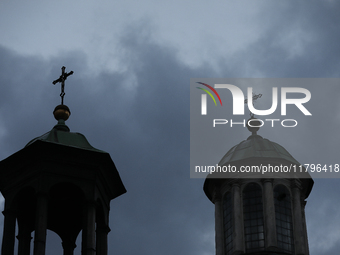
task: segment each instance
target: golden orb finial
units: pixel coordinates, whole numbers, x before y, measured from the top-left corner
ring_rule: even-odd
[[[56,106],[53,112],[53,114],[55,118],[55,119],[59,121],[61,119],[65,121],[68,119],[71,114],[70,110],[67,106],[62,104],[63,105],[60,105]]]

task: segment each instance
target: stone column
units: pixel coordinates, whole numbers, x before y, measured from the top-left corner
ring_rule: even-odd
[[[239,254],[243,252],[245,252],[244,241],[244,232],[242,206],[243,204],[241,200],[241,194],[240,187],[239,183],[235,182],[232,186],[233,204],[233,235],[233,247],[234,253]]]
[[[300,185],[299,185],[296,180],[295,183],[292,189],[293,197],[293,207],[294,227],[294,235],[295,243],[296,255],[306,255],[305,246],[305,242],[304,238],[305,238],[303,227],[303,223],[301,201],[300,189]]]
[[[303,230],[305,234],[305,243],[306,255],[309,255],[309,251],[308,236],[306,223],[305,208],[307,201],[303,201],[302,208],[303,225]]]
[[[38,193],[37,196],[37,206],[36,210],[35,227],[34,247],[34,251],[33,254],[36,255],[45,255],[46,240],[47,226],[48,201],[48,199],[47,194],[43,193]]]
[[[75,247],[76,249],[76,244],[72,241],[66,240],[68,241],[64,241],[62,242],[63,252],[64,255],[73,255],[74,251]]]
[[[104,225],[102,226],[97,227],[96,234],[96,255],[107,255],[108,251],[108,241],[107,236],[110,231],[110,229],[108,226]]]
[[[88,201],[85,203],[84,210],[83,226],[82,239],[82,255],[95,255],[96,251],[95,246],[96,245],[95,238],[95,232],[96,212],[96,206],[95,201]]]
[[[273,190],[273,186],[272,179],[264,179],[263,182],[263,190],[264,188],[263,196],[264,210],[265,232],[266,236],[265,237],[265,247],[268,248],[273,247],[277,247],[276,229],[275,208]]]
[[[16,223],[16,219],[15,210],[6,209],[3,211],[4,219],[3,234],[2,251],[1,255],[12,255],[14,254],[15,234]]]
[[[19,233],[17,237],[18,241],[18,255],[30,255],[30,249],[32,236],[31,238],[31,232],[28,227],[27,224],[23,224],[23,225],[19,227]]]
[[[215,194],[214,196],[215,212],[215,241],[216,251],[216,255],[223,255],[224,253],[224,235],[223,216],[223,208],[221,196],[219,189]]]

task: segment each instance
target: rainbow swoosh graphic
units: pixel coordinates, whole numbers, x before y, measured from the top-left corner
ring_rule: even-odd
[[[222,102],[220,97],[216,90],[214,88],[207,84],[200,82],[196,82],[198,83],[205,86],[211,90],[218,98],[220,102],[220,103],[222,107]],[[210,95],[210,96],[213,100],[215,104],[216,105],[217,105],[216,101],[214,97],[209,90],[203,88],[197,87],[197,88],[202,90],[206,92],[206,93]]]

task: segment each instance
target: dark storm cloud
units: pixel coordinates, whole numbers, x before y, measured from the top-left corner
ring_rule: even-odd
[[[70,107],[72,114],[67,123],[71,131],[83,133],[93,146],[109,152],[116,165],[128,192],[111,203],[109,246],[109,252],[130,255],[157,254],[214,254],[214,206],[205,196],[202,189],[203,179],[189,179],[189,80],[194,77],[216,77],[217,73],[208,65],[193,69],[178,61],[176,49],[160,45],[152,41],[149,26],[143,22],[143,26],[130,26],[122,36],[119,45],[123,52],[119,61],[126,71],[116,72],[103,71],[95,73],[84,52],[61,52],[59,56],[47,60],[32,56],[21,56],[0,46],[0,117],[0,155],[2,159],[22,148],[29,140],[50,130],[56,123],[52,116],[53,109],[60,101],[60,85],[53,86],[51,82],[59,77],[61,65],[75,72],[66,82],[65,104]],[[339,3],[326,2],[316,5],[288,5],[281,16],[275,19],[271,29],[255,43],[227,59],[220,57],[220,76],[237,77],[262,75],[269,77],[321,77],[336,76],[339,65],[338,18]],[[335,226],[339,222],[332,216],[324,212],[330,209],[335,210],[340,207],[337,196],[338,179],[331,182],[324,180],[316,183],[307,205],[307,222],[311,230],[327,233],[331,226],[326,220],[330,217]],[[318,146],[326,141],[328,145],[320,152],[331,151],[333,159],[338,151],[337,138],[332,143],[332,136],[337,137],[337,128],[339,121],[331,119],[338,104],[333,101],[337,96],[328,101],[326,92],[321,99],[326,108],[334,108],[329,114],[330,124],[325,129],[320,122],[310,130],[291,136],[292,141],[302,137],[310,154],[316,155]],[[229,137],[226,133],[226,150],[247,137]],[[329,203],[322,204],[323,211],[312,210],[321,200],[335,201],[331,208]],[[320,255],[328,249],[309,244],[316,249],[311,255]],[[318,103],[310,107],[315,116],[321,116]],[[286,138],[272,136],[267,138],[280,143]],[[315,135],[316,128],[325,130],[329,135],[319,134]],[[300,38],[299,31],[305,31],[309,38]],[[319,236],[312,232],[308,235],[313,241]],[[340,249],[334,241],[330,250]],[[286,140],[282,144],[295,156],[289,147]],[[312,96],[317,95],[320,90],[314,90]],[[80,254],[79,244],[75,254]],[[333,191],[324,188],[331,185]],[[281,42],[286,37],[292,39]],[[298,151],[304,150],[303,145]],[[48,253],[53,254],[53,248]]]
[[[280,9],[280,14],[276,11],[267,10],[264,16],[268,22],[268,28],[264,34],[254,43],[248,45],[247,48],[237,53],[228,61],[221,59],[221,66],[226,65],[236,77],[243,77],[253,73],[257,74],[257,77],[313,77],[317,78],[324,77],[339,77],[340,59],[339,61],[340,44],[338,43],[340,39],[340,18],[338,14],[340,9],[340,3],[337,1],[325,1],[319,2],[313,1],[308,3],[297,2],[293,4],[286,5]]]

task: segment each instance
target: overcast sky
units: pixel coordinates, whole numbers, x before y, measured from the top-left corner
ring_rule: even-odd
[[[73,112],[67,124],[72,131],[84,134],[93,147],[110,152],[128,192],[111,202],[109,245],[109,254],[134,255],[214,255],[214,206],[205,196],[202,190],[204,179],[191,179],[189,169],[189,92],[190,78],[249,77],[295,77],[315,78],[340,77],[340,2],[335,0],[307,1],[238,0],[234,1],[155,1],[151,0],[135,1],[83,1],[1,0],[0,5],[0,156],[1,160],[24,147],[30,140],[52,129],[56,122],[52,114],[54,107],[60,103],[60,85],[53,86],[51,82],[59,77],[62,65],[66,66],[66,71],[74,71],[67,81],[64,102]],[[294,129],[284,130],[259,131],[260,135],[282,145],[301,163],[337,163],[339,148],[339,87],[321,85],[311,90],[312,96],[309,108],[313,115],[309,121]],[[310,251],[311,255],[337,254],[340,249],[340,179],[316,179],[306,207],[306,212]],[[250,135],[242,130],[225,137],[225,151],[221,151],[220,159],[233,146]],[[52,232],[48,232],[48,255],[61,254],[61,244],[51,244],[59,239]],[[79,238],[75,254],[80,254]]]

